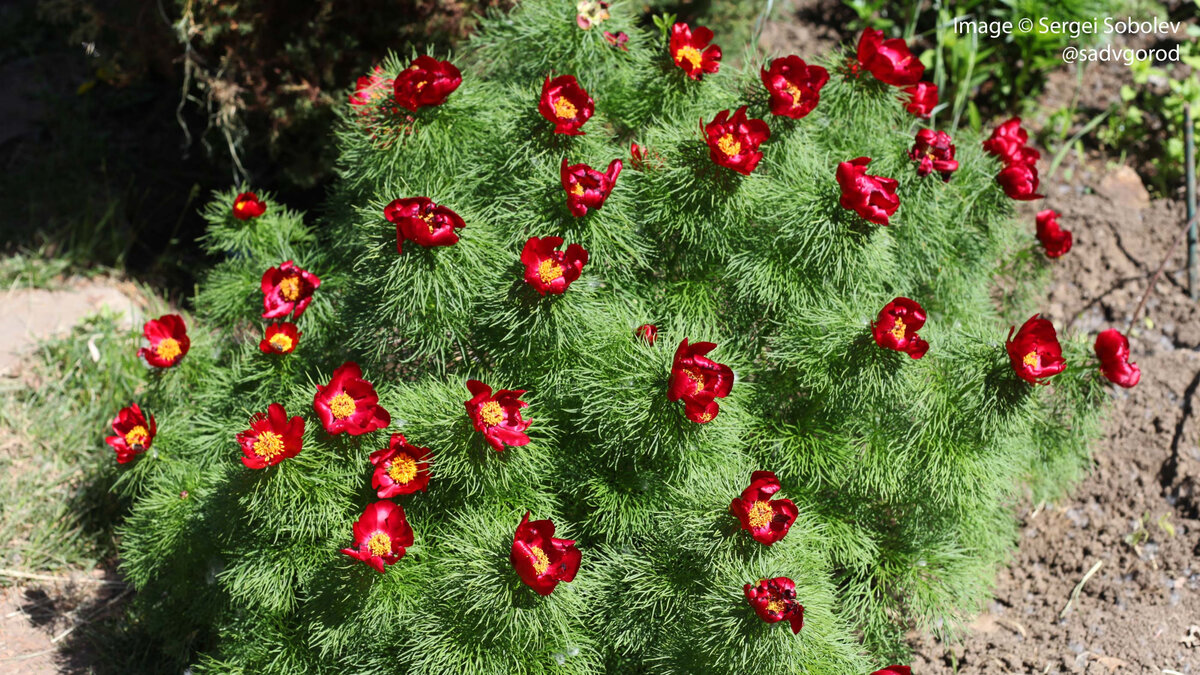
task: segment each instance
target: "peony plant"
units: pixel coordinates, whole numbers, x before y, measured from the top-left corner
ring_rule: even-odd
[[[148,323],[144,399],[117,413],[109,443],[122,464],[119,488],[133,503],[121,533],[122,569],[139,592],[129,620],[154,632],[168,653],[195,672],[606,673],[908,673],[906,635],[913,628],[951,636],[970,618],[1015,539],[1014,502],[1028,490],[1048,498],[1082,472],[1108,385],[1134,386],[1139,375],[1123,335],[1060,335],[1038,312],[1039,280],[1071,243],[1053,211],[1033,224],[1014,219],[1014,201],[1038,198],[1037,157],[1019,120],[1005,122],[988,138],[928,126],[938,96],[908,44],[874,30],[833,54],[787,54],[735,68],[723,63],[720,30],[681,24],[643,31],[626,6],[529,1],[512,14],[490,18],[462,54],[387,57],[353,86],[338,135],[341,180],[316,220],[241,185],[213,198],[205,247],[220,258],[196,296],[190,352],[182,316]]]

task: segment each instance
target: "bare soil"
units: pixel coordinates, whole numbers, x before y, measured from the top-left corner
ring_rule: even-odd
[[[45,675],[62,672],[91,672],[95,656],[84,641],[72,639],[77,630],[119,613],[132,590],[109,568],[97,568],[91,572],[24,580],[18,585],[0,589],[0,673],[7,675]]]
[[[14,376],[22,360],[38,341],[66,333],[84,316],[105,310],[121,314],[121,325],[131,327],[140,315],[144,300],[140,300],[140,294],[132,284],[108,279],[85,280],[77,279],[65,282],[64,287],[56,289],[28,288],[11,289],[0,293],[0,315],[6,318],[0,329],[0,376]]]

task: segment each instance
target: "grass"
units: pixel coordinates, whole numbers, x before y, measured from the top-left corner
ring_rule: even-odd
[[[43,255],[26,251],[20,251],[0,259],[0,286],[5,290],[20,288],[44,288],[51,289],[59,286],[63,278],[71,269],[70,261],[60,258],[46,259]]]
[[[0,567],[37,571],[92,567],[116,554],[111,530],[123,508],[108,491],[117,474],[113,453],[103,441],[114,413],[129,403],[144,379],[144,368],[136,356],[138,335],[121,324],[121,318],[116,312],[103,312],[84,319],[67,336],[43,342],[29,358],[20,378],[0,380]],[[5,259],[0,269],[7,272],[14,263]],[[36,282],[45,273],[28,271]]]

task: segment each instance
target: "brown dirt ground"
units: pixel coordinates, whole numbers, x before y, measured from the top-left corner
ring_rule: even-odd
[[[43,578],[22,580],[18,585],[0,589],[0,673],[7,675],[45,675],[62,672],[91,672],[94,656],[76,640],[68,639],[76,630],[96,621],[115,615],[121,610],[131,591],[111,568],[98,568],[89,572],[80,572],[73,575],[47,575]]]

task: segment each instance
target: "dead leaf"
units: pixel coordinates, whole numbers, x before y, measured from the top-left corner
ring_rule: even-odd
[[[101,354],[96,344],[96,339],[104,336],[100,334],[93,334],[88,338],[87,346],[90,356],[94,362],[99,362],[101,358]]]

